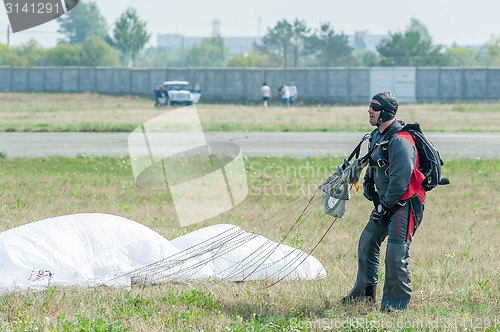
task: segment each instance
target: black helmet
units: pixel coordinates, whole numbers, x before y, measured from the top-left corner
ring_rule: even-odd
[[[390,92],[384,92],[374,95],[370,103],[370,107],[372,107],[374,111],[381,111],[378,121],[378,125],[382,124],[381,123],[395,118],[398,108],[398,103],[396,97]]]

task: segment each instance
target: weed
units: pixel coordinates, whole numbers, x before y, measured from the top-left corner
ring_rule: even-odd
[[[490,286],[488,284],[490,280],[489,279],[485,280],[478,278],[478,279],[475,283],[479,288],[482,291],[486,291],[486,292],[490,290]]]
[[[107,318],[104,312],[104,309],[99,309],[96,314],[92,315],[87,311],[80,312],[74,315],[76,321],[71,321],[66,319],[65,315],[63,314],[57,316],[57,325],[58,329],[65,331],[84,331],[107,332],[114,332],[129,331],[130,329],[122,326],[121,322],[115,321],[108,322],[106,318]],[[101,317],[102,314],[106,317]]]

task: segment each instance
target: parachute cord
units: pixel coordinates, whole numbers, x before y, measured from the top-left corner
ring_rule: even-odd
[[[283,238],[282,242],[284,241],[291,232],[297,224],[308,208],[316,195],[319,189],[317,188],[310,199],[306,206],[304,208],[300,215],[287,233]]]
[[[273,243],[270,245],[274,245],[274,248],[269,248],[273,251],[270,253],[260,253],[256,256],[253,254],[255,257],[250,260],[247,264],[249,266],[257,259],[264,257],[264,261],[256,267],[259,269],[252,271],[251,275],[252,274],[257,273],[266,268],[262,267],[263,263],[271,254],[283,244],[283,240],[281,243]],[[292,266],[297,259],[298,258],[294,258],[291,262],[287,263],[280,269],[272,274],[266,276],[272,278],[276,273],[280,273],[280,271],[287,270],[291,264]],[[290,256],[296,252],[292,251],[287,254],[279,259],[275,263],[286,260]],[[236,274],[232,274],[229,276],[234,276],[241,271],[234,270]],[[314,205],[318,200],[317,198],[313,203]],[[308,217],[304,217],[303,220],[304,220]],[[310,208],[308,211],[310,215]],[[294,271],[297,267],[293,268]],[[242,282],[243,280],[238,281]],[[250,275],[246,276],[249,277]]]
[[[132,276],[132,277],[141,273],[150,273],[155,270],[159,272],[172,268],[181,264],[185,261],[192,259],[193,258],[182,258],[187,254],[194,256],[199,256],[212,250],[211,248],[206,248],[203,243],[198,243],[182,250],[181,251],[164,258],[158,261],[137,269],[119,275],[110,279],[113,280],[127,276]],[[220,245],[225,242],[230,242],[244,233],[244,230],[237,230],[237,226],[215,235],[205,242],[212,242],[213,246],[218,244]],[[276,210],[269,216],[263,219],[259,224],[263,223],[265,220],[272,219],[282,211]],[[275,224],[279,223],[289,215],[298,209],[298,207],[292,210],[288,215],[279,219]],[[289,205],[285,207],[287,209],[298,202],[300,198],[290,203]],[[211,261],[211,258],[205,261],[207,262]],[[228,233],[228,235],[223,235],[224,233]]]
[[[289,272],[292,272],[299,267],[302,262],[301,262],[294,267],[293,267],[296,263],[302,257],[298,256],[297,257],[293,259],[294,260],[288,263],[276,272],[267,277],[274,277],[272,276],[278,275],[284,271],[288,271],[291,267],[292,271]],[[354,186],[356,190],[356,193],[359,189],[359,185],[356,183],[350,185],[350,189],[352,192],[353,188]],[[308,255],[306,254],[308,253],[304,252],[305,255]],[[327,183],[329,182],[325,182],[325,184]],[[286,256],[286,257],[290,255],[290,254]],[[321,240],[318,241],[321,242]]]
[[[298,265],[299,266],[310,256],[322,241],[328,233],[336,221],[337,221],[338,217],[336,217],[326,231],[318,242],[311,250],[306,256]],[[296,269],[294,269],[288,273],[283,277],[279,279],[275,282],[265,288],[269,288],[275,285],[284,279],[294,271]]]
[[[310,205],[317,193],[319,189],[317,188],[306,205],[301,213],[290,229],[285,235],[281,241],[280,240],[280,244],[284,242],[284,241],[287,237],[292,231],[306,211]],[[244,282],[247,278],[260,268],[267,258],[271,256],[278,247],[277,245],[265,258],[261,260],[261,262],[257,265],[253,271],[252,271],[246,276],[241,280],[235,283],[238,284]]]

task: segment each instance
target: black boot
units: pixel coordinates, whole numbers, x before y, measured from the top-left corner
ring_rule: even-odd
[[[376,301],[376,290],[377,284],[373,285],[366,286],[366,299],[368,302],[375,303]]]
[[[343,304],[360,302],[366,300],[366,301],[371,303],[375,303],[376,299],[376,286],[378,285],[374,284],[376,285],[369,285],[365,287],[365,291],[364,294],[358,290],[355,288],[346,296],[341,299],[341,303]]]

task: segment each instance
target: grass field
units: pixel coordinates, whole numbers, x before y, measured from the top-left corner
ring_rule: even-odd
[[[0,93],[0,131],[77,131],[107,132],[118,131],[129,132],[147,120],[164,113],[166,109],[153,109],[153,98],[144,98],[125,96],[108,96],[88,93],[78,94],[17,93]],[[336,105],[299,106],[295,108],[284,108],[275,104],[265,110],[259,105],[249,106],[229,104],[207,104],[203,103],[196,105],[204,131],[369,131],[370,127],[367,120],[367,105],[356,106]],[[397,117],[409,123],[418,121],[426,131],[449,131],[453,132],[474,131],[500,131],[500,103],[479,104],[415,104],[401,105]]]
[[[417,232],[410,251],[414,294],[408,311],[393,315],[379,313],[379,306],[383,284],[383,261],[378,290],[378,304],[341,305],[338,300],[349,291],[355,281],[357,265],[356,249],[358,237],[366,223],[371,207],[359,191],[348,204],[345,220],[338,221],[314,253],[328,271],[328,277],[322,280],[283,282],[267,289],[267,282],[247,282],[240,284],[225,282],[168,283],[151,286],[134,286],[130,289],[99,288],[50,288],[45,291],[3,294],[0,298],[0,331],[187,331],[192,330],[223,331],[370,330],[500,330],[500,241],[500,160],[458,160],[445,162],[443,174],[451,179],[451,185],[437,188],[428,194],[423,223]],[[278,241],[295,220],[290,218],[275,228],[261,222],[265,216],[277,211],[285,212],[289,203],[299,199],[305,202],[316,187],[341,160],[326,158],[319,159],[249,158],[246,163],[250,192],[245,201],[231,211],[203,223],[181,228],[176,221],[171,199],[167,192],[144,190],[135,185],[128,158],[110,158],[83,157],[73,159],[57,158],[35,159],[0,159],[0,231],[45,218],[80,212],[98,212],[115,214],[140,222],[169,239],[210,224],[231,223]],[[320,206],[315,206],[310,216],[289,239],[286,243],[308,251],[332,220],[323,213]],[[285,112],[303,112],[302,107]],[[449,111],[459,114],[476,114],[462,111]],[[320,107],[310,112],[322,112]],[[138,100],[131,100],[124,108]]]

